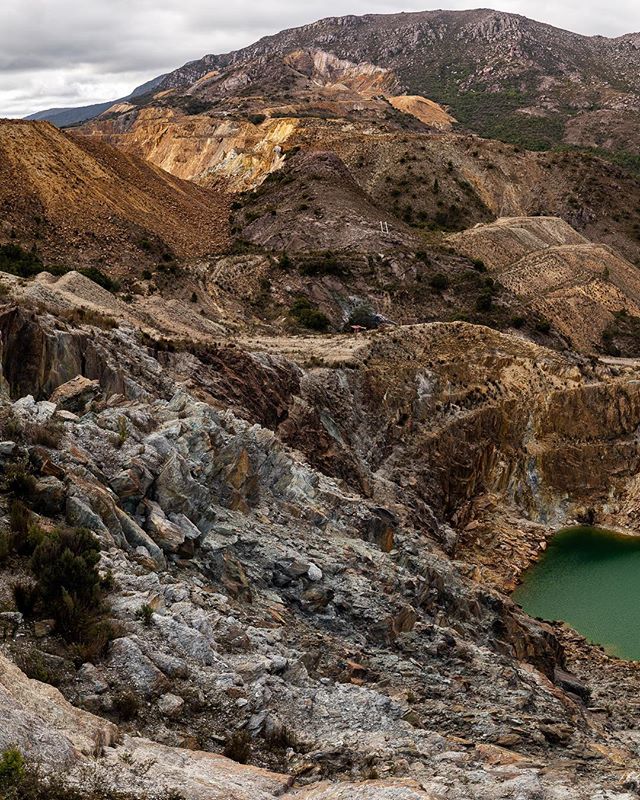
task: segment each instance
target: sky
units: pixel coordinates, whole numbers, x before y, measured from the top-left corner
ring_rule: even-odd
[[[18,117],[50,107],[82,105],[116,99],[129,93],[135,86],[208,53],[224,53],[252,43],[259,37],[328,16],[425,10],[436,8],[457,9],[479,7],[475,0],[437,0],[433,6],[426,0],[235,0],[0,0],[0,116]],[[634,0],[508,0],[485,1],[482,5],[520,14],[580,33],[613,36],[640,31],[640,2]]]

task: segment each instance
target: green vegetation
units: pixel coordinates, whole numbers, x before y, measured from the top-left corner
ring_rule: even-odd
[[[27,251],[15,244],[0,245],[0,271],[15,275],[24,278],[30,278],[46,270],[55,275],[64,275],[74,269],[69,267],[54,265],[45,266],[36,251]],[[78,268],[77,271],[86,277],[92,280],[102,287],[112,292],[118,291],[120,285],[99,269],[94,267]]]
[[[24,250],[19,246],[14,244],[0,245],[0,271],[23,277],[33,277],[44,270],[43,263],[35,251],[28,252]]]
[[[362,304],[354,309],[351,313],[345,325],[345,330],[350,330],[352,326],[359,326],[368,329],[377,329],[380,325],[380,320],[378,316],[368,304]]]
[[[435,290],[439,292],[445,291],[449,286],[449,280],[445,274],[441,273],[437,273],[432,276],[429,282],[430,286]]]
[[[28,763],[21,752],[15,748],[9,748],[0,757],[0,800],[135,800],[140,797],[139,793],[132,794],[116,791],[98,781],[92,780],[89,787],[75,788],[66,783],[63,775],[46,775],[35,765]],[[172,790],[165,790],[150,797],[147,800],[185,800],[182,795]]]
[[[4,788],[10,786],[18,784],[24,779],[25,771],[25,766],[24,759],[21,752],[14,747],[5,751],[0,759],[0,787]]]
[[[300,260],[298,264],[299,273],[306,276],[319,276],[332,275],[339,276],[343,275],[347,270],[338,257],[333,251],[328,250],[321,253],[311,255]]]
[[[302,297],[298,297],[290,308],[290,316],[299,324],[306,328],[320,332],[324,332],[328,330],[330,326],[330,321],[328,317],[314,306],[308,298]]]
[[[640,175],[640,155],[639,155],[622,150],[614,151],[598,147],[583,147],[575,145],[566,145],[562,144],[553,148],[554,152],[563,153],[573,153],[602,159],[618,166],[627,172],[633,175]]]
[[[138,609],[136,613],[136,617],[147,627],[151,627],[153,624],[153,617],[154,611],[151,605],[145,603]]]
[[[102,593],[97,566],[99,559],[99,545],[95,536],[87,530],[60,528],[43,538],[34,551],[31,561],[31,569],[35,578],[39,600],[56,622],[56,629],[67,641],[80,642],[90,633],[90,629],[97,623],[102,603]]]
[[[477,311],[482,312],[486,312],[491,310],[493,306],[493,294],[489,291],[483,291],[476,299],[475,307]]]

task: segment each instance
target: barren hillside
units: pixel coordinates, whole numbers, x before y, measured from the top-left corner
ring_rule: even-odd
[[[163,258],[188,258],[219,251],[228,244],[228,201],[221,191],[204,189],[178,179],[136,157],[122,153],[99,141],[62,133],[47,122],[0,122],[0,206],[2,213],[0,235],[4,241],[35,248],[48,264],[104,265],[119,275],[133,267],[156,263]]]

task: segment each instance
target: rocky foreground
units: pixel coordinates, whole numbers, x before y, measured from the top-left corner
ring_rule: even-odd
[[[24,756],[84,787],[98,783],[138,798],[145,795],[234,800],[279,797],[352,800],[414,800],[430,798],[631,798],[638,795],[637,669],[609,658],[568,630],[529,619],[506,593],[556,527],[588,514],[611,525],[627,526],[636,512],[640,381],[634,364],[611,366],[466,323],[406,326],[360,335],[217,341],[211,335],[206,349],[171,346],[130,320],[83,319],[60,310],[60,296],[42,291],[37,306],[14,281],[0,316],[2,343],[2,453],[4,527],[16,526],[16,496],[28,511],[30,529],[87,529],[97,537],[110,635],[96,651],[66,645],[43,607],[16,608],[13,584],[36,580],[18,549],[3,561],[0,750],[17,747]],[[66,277],[65,301],[81,306],[89,280]]]

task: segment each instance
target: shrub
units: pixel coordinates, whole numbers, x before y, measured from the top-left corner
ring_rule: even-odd
[[[344,274],[346,270],[341,263],[336,254],[329,250],[320,254],[308,257],[300,263],[299,270],[302,275],[309,276],[319,276],[332,275],[339,276]]]
[[[150,627],[153,623],[153,617],[154,611],[151,605],[145,603],[136,611],[136,616],[145,626]]]
[[[472,264],[475,270],[479,272],[486,272],[486,266],[483,260],[479,259],[472,259]]]
[[[24,464],[18,463],[14,463],[7,468],[6,477],[6,487],[8,491],[18,498],[25,499],[31,497],[35,491],[36,479],[28,470]]]
[[[12,534],[5,531],[0,533],[0,564],[5,563],[8,559],[13,551],[14,541]]]
[[[0,786],[7,787],[15,786],[23,779],[25,772],[25,768],[24,759],[21,752],[14,747],[3,752],[0,761]]]
[[[248,120],[255,125],[259,125],[264,122],[267,118],[265,114],[258,113],[248,115]]]
[[[551,329],[551,323],[545,319],[541,319],[536,322],[535,326],[535,330],[540,333],[545,334],[545,335],[549,333]]]
[[[38,600],[38,588],[35,583],[19,582],[13,586],[13,594],[14,600],[17,610],[21,612],[25,617],[32,617]]]
[[[28,532],[31,521],[31,513],[25,504],[21,500],[13,499],[10,505],[9,520],[10,527],[12,532],[21,536],[26,536]]]
[[[78,666],[87,662],[95,663],[106,654],[110,642],[114,639],[124,635],[124,628],[119,624],[107,619],[100,619],[94,622],[86,623],[79,640],[72,645],[71,655]]]
[[[370,306],[366,304],[363,304],[352,311],[346,323],[346,328],[348,329],[352,326],[360,326],[369,329],[375,329],[379,327],[380,322],[378,317]]]
[[[446,275],[442,273],[437,273],[430,279],[429,283],[432,288],[439,292],[446,290],[449,286],[449,281]]]
[[[291,307],[290,312],[291,316],[301,325],[309,329],[322,332],[328,330],[330,325],[330,321],[326,315],[313,306],[307,298],[298,298]]]
[[[14,548],[19,555],[24,556],[31,556],[37,547],[45,537],[45,533],[41,527],[34,522],[30,521],[28,525],[26,533],[22,534],[16,534],[14,541]]]
[[[491,310],[493,306],[493,297],[492,293],[488,291],[484,291],[477,297],[475,305],[477,311],[482,312],[487,312]]]
[[[34,252],[28,252],[24,250],[19,246],[15,244],[0,245],[0,271],[19,276],[25,278],[32,277],[43,271],[44,267],[42,262],[38,255]]]
[[[138,716],[140,709],[140,702],[137,696],[132,691],[128,690],[116,694],[113,699],[113,708],[120,720],[125,721],[130,721]]]
[[[520,315],[515,315],[511,320],[510,324],[512,328],[518,329],[522,328],[526,322],[526,318]]]
[[[55,620],[57,629],[67,640],[80,641],[95,618],[101,604],[100,578],[97,569],[99,558],[99,545],[94,535],[85,529],[58,529],[38,543],[31,560],[31,568],[38,581],[38,589],[41,599]]]
[[[228,738],[223,751],[224,756],[241,764],[246,764],[249,760],[251,756],[250,736],[244,731],[238,731]]]
[[[282,255],[279,261],[279,266],[283,271],[287,271],[291,268],[292,264],[291,259],[285,250]]]
[[[122,447],[126,441],[129,435],[126,416],[122,415],[118,419],[118,439],[117,446]]]

